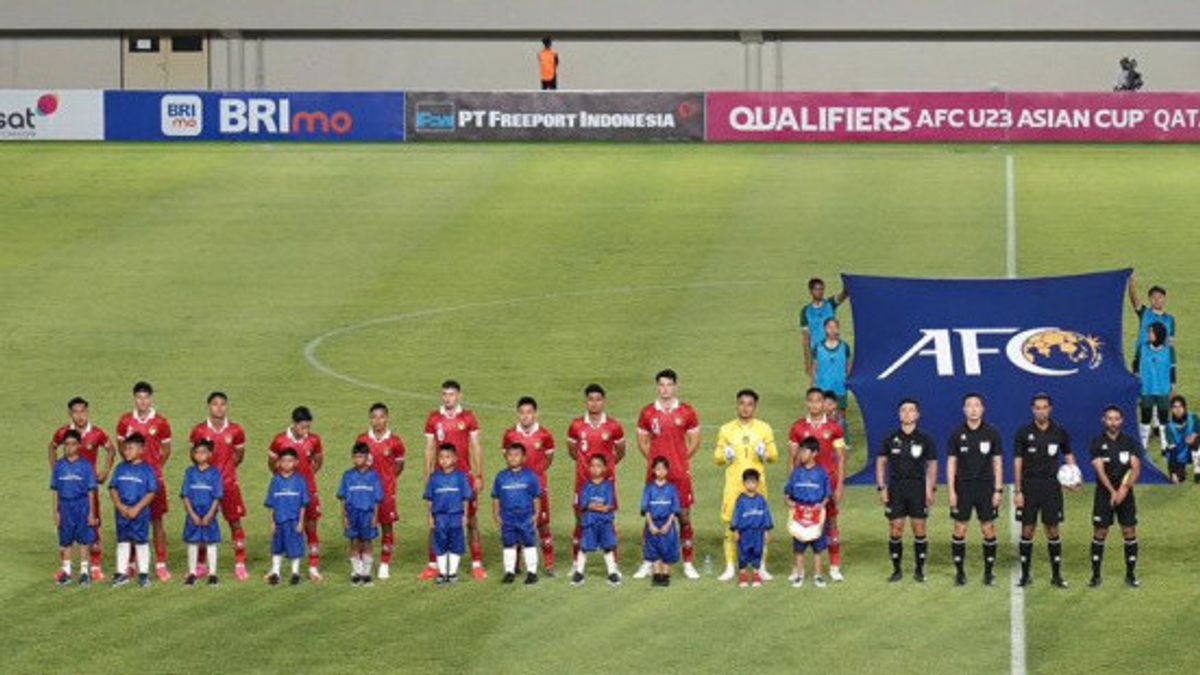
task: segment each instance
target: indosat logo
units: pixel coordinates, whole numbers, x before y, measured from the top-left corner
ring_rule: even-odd
[[[27,133],[31,135],[35,132],[41,119],[51,117],[58,111],[60,103],[58,95],[53,93],[44,93],[38,97],[34,105],[14,110],[0,110],[0,132],[11,134]]]
[[[1099,367],[1103,360],[1102,342],[1098,337],[1056,327],[1040,327],[1024,330],[1017,328],[987,328],[921,329],[921,334],[908,350],[879,375],[877,379],[885,380],[917,358],[932,358],[938,377],[954,377],[960,372],[956,365],[953,334],[957,339],[961,374],[965,376],[982,376],[984,356],[1003,355],[1012,366],[1033,375],[1048,377],[1061,377],[1074,375],[1085,369],[1093,370]],[[1009,336],[1003,345],[984,346],[980,341],[992,336],[997,337]]]

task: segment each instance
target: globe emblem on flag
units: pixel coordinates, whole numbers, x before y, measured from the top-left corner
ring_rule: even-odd
[[[1086,366],[1093,370],[1102,364],[1102,343],[1097,337],[1062,329],[1048,329],[1029,336],[1022,345],[1021,353],[1029,363],[1048,368],[1061,368]]]

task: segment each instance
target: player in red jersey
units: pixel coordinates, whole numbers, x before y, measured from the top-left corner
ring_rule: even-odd
[[[193,447],[204,439],[213,445],[212,464],[221,473],[223,487],[223,497],[220,504],[222,514],[229,525],[235,553],[235,576],[240,581],[245,581],[248,577],[246,566],[246,534],[241,521],[246,516],[246,507],[240,488],[237,469],[244,459],[246,439],[243,427],[228,420],[228,397],[224,392],[214,391],[207,398],[208,418],[194,427],[188,438]],[[197,573],[201,578],[207,575],[206,547],[200,547],[200,558]]]
[[[322,469],[324,457],[321,438],[311,431],[313,416],[310,410],[304,406],[299,406],[292,411],[292,424],[273,439],[268,451],[268,466],[273,473],[281,453],[287,449],[293,450],[297,456],[296,472],[305,478],[310,497],[310,501],[303,514],[303,524],[309,549],[309,579],[315,582],[323,580],[319,571],[320,555],[318,525],[322,515],[316,480],[316,474]]]
[[[647,481],[651,480],[654,460],[661,456],[669,460],[668,482],[672,483],[678,492],[681,506],[680,522],[685,577],[698,580],[700,576],[694,565],[694,533],[690,517],[690,508],[694,502],[690,462],[700,446],[700,424],[695,411],[690,405],[680,401],[677,396],[677,374],[672,369],[665,369],[656,374],[657,400],[642,409],[638,422],[638,439],[640,451],[647,460]],[[650,574],[651,563],[644,561],[633,577],[640,580]]]
[[[168,554],[164,518],[169,509],[168,491],[163,476],[163,468],[171,456],[171,428],[167,419],[156,412],[153,402],[153,387],[149,382],[139,381],[133,387],[134,409],[124,414],[116,424],[117,448],[124,454],[124,441],[136,432],[145,438],[143,459],[155,472],[159,487],[150,505],[151,520],[156,559],[156,574],[161,581],[169,581],[171,576],[167,566]]]
[[[426,484],[433,470],[437,447],[444,443],[455,445],[458,469],[471,477],[475,498],[469,503],[467,524],[472,561],[472,574],[475,579],[481,581],[487,578],[482,562],[482,549],[477,514],[478,497],[483,489],[484,482],[483,465],[479,425],[474,413],[461,406],[461,387],[455,379],[442,382],[441,407],[430,412],[425,425],[425,436],[424,471]],[[436,561],[431,545],[429,564],[420,576],[423,581],[437,578]]]
[[[584,485],[590,480],[589,466],[592,456],[604,455],[607,471],[606,480],[612,480],[616,492],[616,466],[625,456],[626,446],[623,426],[616,420],[608,417],[606,411],[606,392],[600,384],[588,384],[584,391],[586,415],[573,419],[567,433],[568,452],[576,463],[575,482],[575,494],[577,498]],[[573,560],[578,557],[581,537],[581,510],[576,498],[574,511],[576,521],[573,537]]]
[[[830,578],[835,581],[845,580],[840,569],[841,557],[840,531],[838,525],[838,506],[844,497],[845,453],[844,431],[838,423],[826,415],[824,391],[813,386],[806,393],[807,416],[794,423],[789,434],[789,449],[792,469],[796,467],[800,443],[807,438],[815,438],[821,446],[816,460],[828,473],[833,494],[826,508],[826,532],[829,542],[830,564]]]
[[[379,476],[383,487],[384,497],[377,510],[377,517],[381,530],[381,555],[377,577],[383,581],[390,577],[390,565],[395,545],[394,524],[398,521],[396,496],[397,492],[397,481],[405,466],[406,448],[400,436],[394,433],[389,426],[389,409],[383,402],[376,402],[369,409],[369,429],[357,438],[356,442],[364,443],[369,447],[372,465]]]
[[[71,399],[67,405],[71,422],[56,430],[49,445],[49,459],[52,473],[59,456],[59,449],[62,445],[68,431],[73,429],[79,433],[81,438],[80,454],[91,464],[96,474],[97,481],[101,486],[106,482],[113,468],[116,447],[104,430],[91,424],[89,404],[84,398],[78,396]],[[103,551],[101,543],[100,510],[97,491],[92,492],[92,509],[97,521],[95,529],[95,539],[90,548],[90,568],[93,581],[100,581],[104,579],[102,568]],[[99,453],[102,448],[106,455],[103,469],[99,469]]]
[[[540,505],[537,512],[538,519],[536,524],[541,545],[545,577],[555,577],[553,537],[550,524],[550,507],[548,489],[547,471],[553,463],[555,450],[555,439],[550,431],[540,426],[538,418],[538,405],[534,397],[524,396],[517,403],[517,424],[505,431],[501,444],[502,453],[514,444],[520,444],[525,450],[525,466],[531,470],[538,476],[541,487]]]

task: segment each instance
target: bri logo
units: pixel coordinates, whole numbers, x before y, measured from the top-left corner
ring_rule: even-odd
[[[203,129],[203,101],[198,95],[171,94],[162,96],[161,103],[161,131],[164,136],[177,137],[195,137],[200,135]]]

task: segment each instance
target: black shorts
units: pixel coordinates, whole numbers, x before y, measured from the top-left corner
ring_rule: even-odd
[[[1055,526],[1064,521],[1064,506],[1062,489],[1059,483],[1054,479],[1038,480],[1034,479],[1026,479],[1022,484],[1022,493],[1025,507],[1016,509],[1016,520],[1026,526],[1032,526],[1037,524],[1039,517],[1043,525]]]
[[[972,512],[976,513],[980,522],[987,522],[994,521],[997,516],[997,509],[993,506],[992,499],[994,492],[994,484],[989,481],[964,481],[956,484],[957,508],[951,507],[950,512],[951,517],[957,522],[966,522],[970,520]]]
[[[549,80],[541,80],[541,90],[557,90],[557,77]]]
[[[928,515],[928,507],[926,503],[926,495],[925,482],[921,480],[906,480],[890,483],[888,487],[888,500],[885,506],[885,516],[890,520],[909,518],[916,519],[926,519]]]
[[[1132,490],[1129,491],[1125,500],[1114,508],[1110,503],[1110,494],[1101,484],[1097,484],[1095,494],[1093,509],[1093,526],[1107,528],[1111,526],[1115,520],[1123,527],[1132,527],[1137,525],[1137,512],[1135,496]]]

